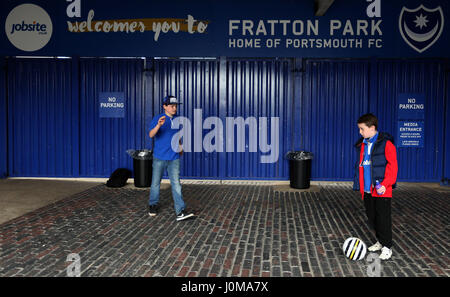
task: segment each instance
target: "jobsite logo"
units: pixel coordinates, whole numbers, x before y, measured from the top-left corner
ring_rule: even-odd
[[[6,19],[5,26],[5,32],[10,42],[17,48],[24,51],[31,52],[36,51],[44,47],[50,40],[52,33],[52,21],[46,11],[39,6],[32,4],[23,4],[12,9]]]

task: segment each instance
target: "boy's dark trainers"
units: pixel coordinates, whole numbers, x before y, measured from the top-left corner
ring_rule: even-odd
[[[181,211],[176,217],[177,222],[178,221],[181,221],[189,218],[193,218],[194,216],[194,214],[193,213],[189,213],[185,211]]]
[[[148,208],[148,212],[149,216],[151,216],[152,217],[157,215],[158,208],[157,205],[149,205]]]

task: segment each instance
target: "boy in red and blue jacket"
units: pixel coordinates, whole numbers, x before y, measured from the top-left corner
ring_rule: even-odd
[[[375,232],[377,242],[368,248],[369,252],[373,252],[381,250],[380,259],[385,260],[389,259],[392,255],[392,231],[391,208],[392,189],[396,186],[396,182],[398,169],[396,149],[394,143],[393,137],[387,133],[377,132],[378,120],[374,115],[369,113],[360,117],[357,122],[359,132],[362,136],[355,145],[358,152],[359,160],[355,165],[355,177],[353,189],[361,192],[365,207],[369,225]],[[378,190],[374,187],[379,183]]]

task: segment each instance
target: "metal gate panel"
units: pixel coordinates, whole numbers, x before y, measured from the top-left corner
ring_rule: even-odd
[[[261,140],[258,134],[258,152],[250,152],[249,147],[250,130],[246,127],[245,133],[246,147],[245,152],[237,152],[236,132],[234,141],[235,152],[225,152],[225,178],[274,179],[288,179],[288,162],[284,158],[285,153],[292,148],[292,140],[293,128],[291,124],[293,115],[293,61],[289,59],[283,59],[239,60],[231,59],[227,61],[226,78],[226,86],[220,86],[226,88],[226,97],[220,99],[225,101],[222,107],[226,110],[222,113],[228,117],[241,117],[245,119],[252,117],[258,119],[258,132],[262,129],[259,119],[266,117],[268,145],[271,141],[271,118],[278,118],[280,128],[274,138],[280,145],[276,162],[270,163],[261,163],[261,157],[270,154],[261,152]],[[226,118],[222,117],[224,123]]]
[[[446,96],[444,103],[445,107],[445,113],[444,120],[445,118],[444,131],[444,135],[445,139],[444,144],[444,149],[443,151],[444,155],[443,166],[443,170],[442,183],[448,185],[450,178],[450,134],[450,86],[450,65],[447,60],[446,67],[446,80],[445,84]]]
[[[303,105],[300,117],[302,129],[301,149],[312,152],[314,156],[312,163],[312,179],[321,180],[351,180],[354,173],[353,167],[356,155],[353,145],[359,137],[356,122],[359,116],[367,112],[369,99],[369,62],[364,60],[306,60],[305,65],[305,72],[302,101]]]
[[[97,59],[81,58],[80,64],[80,176],[93,177],[108,177],[115,169],[123,167],[133,169],[132,158],[126,153],[126,149],[145,149],[144,138],[147,133],[144,128],[145,122],[143,87],[144,59]],[[125,92],[125,118],[99,118],[99,92]]]
[[[0,81],[2,84],[3,88],[0,88],[0,178],[6,178],[8,174],[8,152],[7,148],[8,140],[8,135],[7,131],[8,123],[7,100],[7,90],[6,92],[7,80],[6,81],[7,74],[6,60],[4,57],[0,57],[0,74]]]
[[[438,182],[442,177],[442,169],[444,157],[444,143],[446,135],[444,135],[445,93],[445,64],[440,61],[430,60],[424,61],[386,60],[377,62],[378,69],[375,87],[378,91],[378,95],[371,102],[371,110],[378,115],[380,123],[380,130],[388,131],[397,139],[398,130],[397,121],[398,109],[397,105],[399,93],[423,93],[425,97],[425,117],[424,148],[397,148],[399,169],[398,180],[403,181]]]
[[[292,116],[292,99],[291,64],[290,60],[214,60],[180,60],[163,59],[155,61],[155,86],[154,115],[162,112],[161,99],[170,94],[178,97],[182,103],[177,114],[188,118],[192,125],[192,146],[189,152],[185,152],[182,161],[182,170],[181,175],[186,178],[200,178],[223,179],[243,178],[252,179],[272,179],[287,178],[288,173],[287,162],[282,158],[291,140],[291,128],[289,124]],[[226,117],[241,117],[245,119],[249,117],[268,117],[268,137],[270,141],[270,117],[279,117],[280,133],[279,138],[280,142],[278,162],[266,164],[260,162],[261,153],[248,151],[249,134],[246,130],[246,152],[235,152],[226,152]],[[194,136],[200,129],[194,127],[196,109],[201,109],[201,142],[212,129],[203,129],[203,123],[209,117],[219,118],[223,125],[222,130],[224,141],[222,149],[218,152],[206,152],[202,144],[201,152],[195,152],[194,143]],[[234,133],[234,144],[238,133]]]
[[[77,112],[72,110],[77,106],[71,96],[71,59],[22,59],[10,58],[8,62],[8,131],[9,139],[8,144],[9,176],[46,177],[67,177],[76,175],[74,163],[78,160],[73,158],[73,140],[72,135],[78,133],[72,124],[77,121]]]
[[[154,111],[152,117],[160,113],[164,112],[162,105],[162,100],[165,96],[172,95],[177,97],[182,104],[179,107],[177,114],[187,118],[191,124],[191,145],[188,149],[185,144],[184,150],[185,152],[181,160],[181,176],[188,178],[210,178],[214,179],[219,177],[218,157],[219,152],[205,152],[202,145],[201,151],[195,150],[194,145],[195,130],[194,123],[194,113],[195,109],[201,110],[201,115],[203,120],[211,116],[218,116],[219,110],[218,86],[219,66],[218,60],[194,60],[172,59],[163,59],[159,60],[155,60],[154,91],[154,98],[152,107]],[[207,132],[201,128],[201,140]],[[149,132],[149,125],[145,130]],[[145,122],[150,123],[149,119]]]

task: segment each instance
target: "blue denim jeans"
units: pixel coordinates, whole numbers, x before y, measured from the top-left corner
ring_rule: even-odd
[[[154,205],[159,202],[160,192],[160,183],[165,170],[167,170],[170,180],[176,215],[185,209],[185,204],[182,195],[181,191],[181,187],[179,175],[180,171],[180,160],[178,159],[170,161],[162,160],[153,157],[152,170],[152,180],[150,192],[149,205]]]

